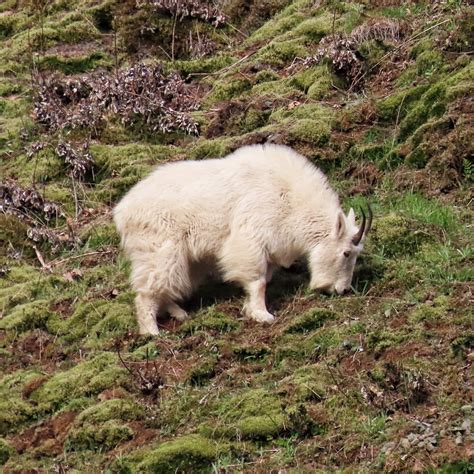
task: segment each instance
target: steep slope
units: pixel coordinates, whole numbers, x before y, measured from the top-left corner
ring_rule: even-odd
[[[473,283],[472,192],[473,178],[473,8],[460,1],[419,2],[385,1],[355,3],[303,0],[148,1],[88,0],[7,0],[0,5],[0,282],[0,462],[5,472],[150,472],[403,471],[469,472],[473,455],[471,434],[473,337],[472,326]],[[272,327],[264,327],[241,317],[242,295],[237,288],[209,283],[187,305],[193,319],[183,324],[163,319],[160,337],[138,336],[128,278],[129,265],[119,251],[110,211],[115,201],[160,162],[223,156],[244,144],[268,142],[292,145],[326,171],[347,208],[370,202],[375,213],[374,227],[353,279],[354,293],[340,298],[315,295],[307,290],[307,275],[302,263],[277,274],[268,291],[269,305],[278,318]]]

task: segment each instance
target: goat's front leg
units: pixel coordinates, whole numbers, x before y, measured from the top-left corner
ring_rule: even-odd
[[[269,323],[274,321],[274,316],[267,311],[265,300],[266,282],[266,278],[262,277],[245,285],[245,290],[247,294],[247,300],[244,306],[244,311],[248,317],[257,321]]]

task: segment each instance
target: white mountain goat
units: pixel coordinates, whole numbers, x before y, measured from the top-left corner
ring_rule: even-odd
[[[158,334],[156,314],[166,312],[178,320],[187,319],[187,313],[177,304],[192,293],[209,273],[217,270],[225,281],[235,282],[243,287],[247,295],[244,311],[249,317],[259,322],[271,322],[275,318],[266,310],[265,291],[275,267],[288,267],[298,258],[307,257],[311,274],[310,289],[342,293],[350,288],[354,265],[372,221],[370,209],[367,225],[364,212],[361,227],[357,227],[353,209],[346,215],[342,212],[338,198],[323,173],[304,157],[287,147],[267,144],[244,147],[224,158],[201,161],[186,161],[164,164],[132,188],[114,209],[114,220],[121,237],[122,245],[132,264],[131,282],[136,294],[136,311],[141,334]]]

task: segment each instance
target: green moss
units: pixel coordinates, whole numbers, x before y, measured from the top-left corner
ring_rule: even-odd
[[[417,73],[421,76],[426,75],[430,75],[439,70],[443,64],[444,61],[442,56],[439,51],[435,50],[428,50],[423,52],[417,57],[416,61]]]
[[[446,98],[448,101],[452,101],[457,98],[465,96],[472,93],[474,86],[473,82],[474,80],[474,61],[471,60],[467,65],[460,70],[453,74],[444,81],[447,87],[446,92]]]
[[[322,308],[315,308],[308,311],[302,315],[293,319],[290,323],[285,330],[286,333],[292,333],[307,332],[312,331],[321,327],[328,320],[335,319],[335,314],[333,311]]]
[[[431,145],[427,143],[422,143],[410,152],[405,159],[405,163],[413,167],[421,169],[425,167],[429,159],[430,153]]]
[[[305,97],[305,95],[298,89],[290,84],[290,81],[286,78],[281,79],[276,79],[271,81],[261,82],[253,86],[251,93],[252,97],[259,97],[266,96],[278,98],[292,96],[290,97],[294,98],[298,96]]]
[[[281,380],[279,384],[279,393],[287,395],[293,400],[300,402],[313,401],[318,402],[324,399],[326,395],[327,385],[324,374],[318,369],[313,366],[309,367],[307,366],[298,369],[291,375]]]
[[[87,55],[81,56],[64,57],[59,55],[47,55],[40,58],[38,65],[40,70],[54,70],[59,71],[65,74],[76,74],[88,71],[100,67],[111,67],[113,63],[112,58],[104,53],[99,51]]]
[[[36,402],[40,411],[47,412],[55,411],[63,406],[71,399],[83,396],[93,396],[108,388],[117,388],[126,382],[128,378],[128,372],[123,368],[117,367],[117,358],[115,354],[104,352],[65,371],[58,372],[31,394],[30,399]]]
[[[123,399],[110,399],[86,409],[80,413],[76,419],[75,423],[81,424],[86,423],[91,423],[96,424],[115,419],[125,421],[132,421],[142,419],[145,413],[144,408],[131,400]]]
[[[195,159],[213,158],[217,158],[225,156],[230,150],[230,143],[228,139],[218,138],[219,139],[206,140],[202,139],[197,142],[195,146],[191,149],[190,154],[190,158]]]
[[[446,85],[442,83],[437,83],[429,88],[421,97],[417,103],[412,107],[400,123],[399,139],[404,140],[412,134],[431,117],[439,117],[446,111]]]
[[[275,362],[278,364],[290,364],[294,361],[311,361],[323,354],[327,353],[330,348],[338,345],[341,341],[341,336],[338,331],[331,327],[324,327],[305,337],[297,333],[286,333],[280,338],[275,353]]]
[[[14,450],[10,444],[5,440],[1,438],[0,439],[0,466],[5,464],[8,460],[14,453]]]
[[[321,146],[325,144],[329,141],[331,130],[331,126],[329,123],[310,119],[302,119],[296,121],[291,127],[288,132],[288,136],[292,143],[301,142],[311,144],[317,146]]]
[[[408,321],[412,323],[417,323],[423,321],[434,321],[443,319],[447,316],[448,304],[448,299],[445,295],[441,295],[428,304],[429,303],[422,304],[417,306],[408,317]]]
[[[209,331],[224,333],[236,330],[240,328],[240,323],[235,318],[217,310],[215,307],[211,307],[206,310],[199,313],[191,319],[185,322],[181,327],[181,331],[188,335],[200,330]]]
[[[9,394],[4,394],[4,398],[0,401],[0,435],[5,434],[11,431],[15,431],[21,427],[25,422],[35,417],[36,410],[28,403],[18,396],[13,396]]]
[[[191,368],[187,375],[187,379],[191,384],[199,386],[204,384],[210,380],[215,375],[215,371],[217,363],[217,358],[214,354],[203,358],[200,358],[198,362],[195,366]]]
[[[266,82],[278,80],[279,78],[278,74],[271,70],[266,69],[261,71],[260,71],[256,74],[255,78],[257,83],[261,83]]]
[[[308,49],[304,46],[300,40],[295,39],[286,41],[272,42],[261,50],[258,55],[258,60],[268,65],[281,67],[291,62],[297,57],[304,57],[308,55]]]
[[[424,85],[420,85],[409,89],[398,92],[377,103],[378,112],[381,119],[387,121],[393,121],[404,117],[411,106],[415,102],[428,90],[428,86]]]
[[[170,71],[172,70],[176,70],[181,73],[184,77],[195,74],[214,73],[236,62],[238,60],[234,57],[226,54],[214,55],[208,58],[203,58],[192,60],[181,60],[170,63],[168,67]]]
[[[30,421],[36,417],[37,410],[27,401],[22,398],[22,391],[26,384],[38,377],[39,373],[34,370],[16,370],[18,371],[5,375],[0,381],[0,435],[4,435],[12,431],[17,431],[23,426],[25,422]]]
[[[95,249],[110,245],[118,247],[120,239],[114,224],[111,221],[98,226],[94,225],[85,227],[79,235],[79,237],[87,248]]]
[[[376,353],[374,354],[379,354],[383,352],[387,349],[393,346],[399,345],[407,339],[407,335],[400,332],[396,332],[389,330],[382,329],[378,329],[368,333],[366,337],[366,344],[367,350]]]
[[[319,99],[323,97],[331,90],[333,82],[336,82],[327,65],[317,65],[294,74],[289,80],[289,83],[306,94],[312,99]]]
[[[266,440],[277,435],[285,430],[285,424],[286,418],[280,402],[277,398],[264,389],[249,389],[241,394],[230,398],[221,402],[219,407],[215,414],[218,415],[214,427],[208,424],[201,426],[201,432],[209,436],[223,436],[233,438],[243,439]]]
[[[161,444],[160,446],[145,453],[142,460],[136,466],[136,472],[208,472],[209,466],[217,457],[219,449],[217,443],[197,435],[187,435]]]
[[[23,86],[19,82],[15,82],[4,79],[0,81],[0,97],[4,97],[19,93],[23,91]]]
[[[420,245],[430,239],[430,235],[414,222],[402,216],[394,213],[381,217],[375,221],[371,234],[371,240],[372,244],[377,250],[377,251],[390,258],[403,255],[411,255],[417,251]]]
[[[261,361],[265,359],[271,352],[269,347],[263,344],[247,343],[241,343],[243,344],[233,345],[232,351],[236,358],[247,362],[252,361]]]
[[[74,21],[62,27],[59,24],[58,34],[59,40],[65,43],[72,44],[78,43],[82,41],[95,39],[99,37],[100,33],[95,29],[91,28],[91,24],[89,21],[77,19],[79,20]]]
[[[298,35],[302,35],[308,38],[313,41],[319,42],[323,37],[331,33],[332,29],[333,18],[331,14],[326,12],[316,17],[310,18],[303,21],[297,26],[292,30],[294,34]]]
[[[35,306],[35,301],[31,302],[31,300],[45,300],[51,297],[51,294],[55,294],[63,289],[65,285],[65,281],[56,275],[50,275],[46,276],[39,273],[31,274],[27,266],[27,271],[24,276],[30,274],[31,280],[24,282],[15,282],[15,277],[19,277],[19,269],[12,270],[8,280],[10,284],[3,287],[0,284],[0,307],[5,313],[5,317],[10,313],[6,311],[11,308],[14,312],[18,309],[16,306],[23,303],[34,305],[29,307],[19,308],[29,314],[26,320],[31,322],[35,319],[34,312],[37,308],[44,315],[42,309]],[[21,323],[23,320],[20,313],[16,312],[15,321]],[[16,325],[12,323],[12,327]],[[30,303],[25,302],[30,301]]]
[[[268,21],[260,28],[251,35],[246,42],[248,45],[258,41],[267,40],[292,29],[302,21],[305,19],[305,7],[311,5],[311,0],[296,0],[278,14]]]
[[[74,428],[69,431],[65,444],[66,451],[92,450],[95,451],[109,451],[121,443],[133,439],[134,433],[130,427],[121,423],[116,420],[109,420],[98,426],[89,424],[84,425],[79,428]]]
[[[92,302],[84,303],[78,305],[72,316],[57,328],[58,332],[62,335],[61,340],[69,344],[74,343],[80,343],[83,348],[103,348],[107,341],[113,342],[111,338],[124,334],[134,327],[136,323],[133,314],[133,310],[131,304],[124,304],[117,301],[104,301],[98,300]]]
[[[33,302],[23,304],[16,306],[14,310],[8,313],[0,322],[0,328],[8,330],[12,330],[14,329],[19,332],[24,332],[33,329],[40,329],[47,330],[51,319],[51,323],[54,324],[53,320],[58,316],[48,310],[49,302],[46,300],[38,300]]]
[[[249,79],[239,77],[234,79],[227,78],[213,83],[213,89],[210,95],[206,99],[206,104],[211,104],[218,101],[228,100],[240,95],[245,92],[251,89],[252,85]]]
[[[33,256],[34,252],[30,241],[27,236],[27,232],[28,226],[21,220],[14,216],[6,214],[0,214],[0,241],[3,243],[0,247],[0,256],[3,257],[7,256],[9,248],[13,247],[25,257]],[[0,302],[0,307],[2,306]]]

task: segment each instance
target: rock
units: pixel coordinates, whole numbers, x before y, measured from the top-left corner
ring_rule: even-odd
[[[463,441],[463,440],[461,435],[458,435],[455,440],[456,445],[462,445]]]
[[[408,440],[412,443],[417,439],[417,435],[413,433],[410,433],[407,437]]]
[[[411,445],[410,441],[406,438],[402,438],[401,442],[400,442],[402,447],[405,449],[409,449],[411,446]]]
[[[471,413],[472,411],[472,405],[466,404],[468,405],[465,405],[461,407],[461,411],[465,413]]]
[[[429,451],[434,451],[435,448],[431,443],[427,443],[426,445],[426,449]]]
[[[396,444],[395,442],[388,442],[386,443],[385,443],[381,450],[384,454],[389,452],[393,450],[395,448]],[[402,440],[402,446],[403,444],[403,438]]]
[[[470,419],[467,419],[462,423],[461,428],[465,433],[469,434],[471,431],[471,426],[472,424]]]

